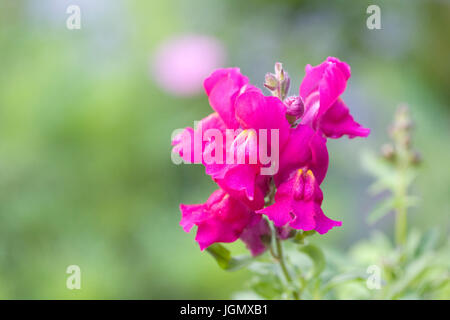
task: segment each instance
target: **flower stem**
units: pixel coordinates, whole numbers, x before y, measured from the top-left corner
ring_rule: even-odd
[[[412,163],[411,161],[414,155],[411,146],[411,141],[412,121],[410,117],[409,110],[406,106],[398,107],[396,114],[393,128],[391,130],[395,146],[396,156],[396,167],[399,182],[394,191],[396,203],[396,209],[395,238],[397,246],[404,246],[407,238],[407,211],[408,205],[407,201],[408,195],[408,180],[409,169]]]
[[[397,205],[396,216],[395,231],[395,235],[397,246],[402,246],[406,243],[407,229],[407,206],[406,202],[407,194],[407,187],[405,181],[405,173],[403,168],[399,168],[400,172],[400,176],[401,182],[399,185],[397,192]]]
[[[295,300],[299,300],[300,298],[298,293],[296,289],[294,289],[295,287],[293,280],[287,268],[285,259],[283,251],[283,248],[281,240],[277,235],[275,226],[272,226],[272,231],[275,244],[275,250],[270,250],[274,258],[279,264],[284,277],[290,288],[292,288],[292,295]]]
[[[294,287],[294,284],[288,270],[287,269],[285,262],[283,251],[282,244],[279,238],[277,236],[276,238],[276,243],[278,255],[279,259],[278,260],[284,276],[285,276],[287,282],[293,287]],[[299,300],[299,296],[297,290],[293,289],[292,293],[293,297],[295,300]]]

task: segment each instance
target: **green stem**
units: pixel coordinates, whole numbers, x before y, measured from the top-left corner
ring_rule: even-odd
[[[402,168],[400,168],[400,176],[401,182],[399,185],[397,193],[397,204],[396,217],[395,232],[396,242],[398,246],[402,246],[405,244],[407,235],[407,204],[406,206],[407,188],[405,182],[406,177],[405,176],[405,170]]]
[[[279,263],[284,277],[286,281],[292,290],[292,295],[295,300],[299,300],[300,298],[299,294],[296,289],[292,278],[287,268],[285,259],[284,257],[282,243],[280,238],[278,237],[275,225],[269,221],[270,226],[272,233],[272,240],[273,238],[272,244],[275,243],[275,249],[271,244],[270,248],[270,252],[275,260]],[[276,188],[273,179],[270,184],[270,190],[266,207],[274,203],[274,199]]]
[[[284,257],[282,243],[278,236],[277,236],[275,227],[273,226],[272,230],[274,230],[273,234],[275,241],[276,251],[276,255],[273,255],[276,260],[279,264],[281,268],[283,275],[286,280],[286,281],[292,289],[292,293],[293,297],[295,300],[299,300],[300,298],[298,293],[296,289],[292,278],[288,271]]]

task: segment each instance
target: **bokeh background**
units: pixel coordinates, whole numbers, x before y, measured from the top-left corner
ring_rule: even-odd
[[[424,161],[414,192],[422,198],[421,205],[410,213],[410,224],[422,230],[436,226],[449,233],[450,161],[450,61],[450,2],[445,0],[353,1],[169,0],[165,1],[85,0],[0,0],[0,298],[43,299],[115,298],[132,299],[193,299],[230,298],[247,276],[246,271],[227,273],[221,270],[208,254],[200,252],[192,234],[185,234],[179,226],[179,203],[200,203],[206,200],[214,185],[199,166],[173,165],[170,154],[170,138],[174,129],[189,126],[211,112],[207,100],[198,84],[198,78],[214,66],[237,66],[261,88],[265,72],[272,71],[275,61],[283,62],[293,81],[292,95],[296,93],[307,63],[316,65],[329,56],[337,56],[351,65],[353,74],[344,97],[356,120],[373,130],[368,139],[329,141],[331,164],[324,186],[324,209],[329,217],[343,221],[344,226],[314,240],[343,251],[373,230],[392,232],[392,217],[387,217],[372,227],[366,223],[366,217],[377,201],[366,192],[372,178],[361,169],[361,155],[365,149],[376,150],[388,137],[386,131],[398,103],[407,102],[416,121],[415,145],[422,153]],[[66,267],[73,264],[79,265],[82,273],[82,290],[66,289]],[[366,8],[371,4],[380,5],[382,30],[368,30]],[[67,7],[73,3],[81,8],[81,30],[66,29]]]

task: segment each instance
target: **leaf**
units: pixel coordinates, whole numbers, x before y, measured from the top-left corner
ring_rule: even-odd
[[[367,219],[367,222],[372,225],[373,224],[382,218],[390,212],[392,211],[395,202],[393,197],[389,197],[389,198],[379,203],[375,208],[369,215]]]
[[[310,257],[314,264],[312,276],[316,277],[320,275],[324,269],[326,264],[325,261],[325,257],[322,251],[322,250],[315,246],[310,244],[306,245],[299,248],[299,250],[304,253]]]
[[[271,279],[258,279],[251,284],[251,289],[258,295],[266,299],[276,299],[280,297],[283,292],[282,288],[278,286],[276,282]]]
[[[334,277],[329,280],[321,292],[325,293],[335,287],[341,284],[344,284],[352,282],[362,282],[366,281],[366,276],[368,275],[361,273],[348,273],[344,274],[341,274]]]
[[[405,271],[401,278],[389,289],[388,299],[399,299],[409,288],[409,290],[413,289],[414,291],[418,280],[425,275],[427,271],[430,267],[428,262],[433,261],[433,254],[427,254],[415,260],[407,266]]]
[[[365,151],[362,156],[362,163],[363,167],[365,170],[373,175],[378,178],[389,176],[392,172],[392,166],[390,163],[376,155],[372,152],[368,151]]]
[[[246,266],[252,262],[252,257],[246,255],[233,257],[231,256],[231,252],[222,245],[217,243],[215,243],[206,249],[209,254],[211,254],[221,268],[228,271],[234,271],[242,268]]]
[[[420,256],[425,253],[435,249],[437,245],[439,237],[439,233],[438,233],[437,229],[432,229],[428,231],[421,237],[419,244],[418,244],[416,252],[415,251],[416,256]]]
[[[276,268],[277,270],[276,264],[272,263],[268,263],[256,261],[255,262],[251,264],[248,268],[248,270],[256,274],[264,276],[268,275],[272,275],[276,273]]]

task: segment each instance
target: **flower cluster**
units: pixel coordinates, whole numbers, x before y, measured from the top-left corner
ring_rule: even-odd
[[[275,67],[275,74],[267,74],[264,85],[273,95],[265,96],[260,89],[250,84],[248,78],[241,74],[238,68],[220,69],[212,73],[203,83],[211,107],[215,112],[200,121],[195,128],[186,128],[173,139],[173,150],[187,163],[201,163],[205,168],[206,173],[216,182],[219,187],[204,204],[181,205],[181,225],[186,232],[197,226],[196,240],[202,250],[217,242],[233,242],[241,238],[253,255],[262,254],[266,248],[265,236],[270,236],[268,220],[272,221],[280,236],[289,234],[292,229],[307,231],[314,230],[322,235],[342,223],[328,218],[321,209],[323,195],[320,186],[327,173],[329,159],[326,142],[328,138],[339,138],[346,134],[349,138],[368,136],[370,130],[357,123],[340,97],[351,74],[349,66],[336,58],[330,57],[318,66],[307,65],[298,96],[287,96],[290,84],[289,76],[278,62]],[[228,140],[231,131],[235,134]],[[227,137],[225,144],[223,136]]]

